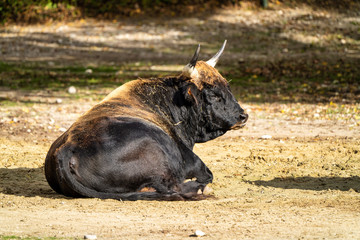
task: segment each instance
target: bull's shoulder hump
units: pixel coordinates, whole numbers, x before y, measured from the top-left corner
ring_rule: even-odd
[[[114,90],[105,97],[101,102],[108,101],[113,98],[117,98],[121,97],[125,98],[130,96],[129,94],[134,87],[140,84],[141,80],[135,80],[128,82],[122,85]]]

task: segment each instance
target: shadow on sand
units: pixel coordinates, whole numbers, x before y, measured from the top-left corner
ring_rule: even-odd
[[[259,181],[247,181],[250,183],[260,186],[280,188],[287,189],[293,189],[312,190],[316,191],[329,190],[333,190],[348,191],[352,189],[357,192],[360,192],[360,177],[356,176],[350,177],[318,177],[320,178],[312,177],[299,177],[295,178],[291,177],[285,178],[274,178],[273,180],[267,181],[257,180]]]
[[[33,197],[38,196],[46,198],[68,198],[59,194],[58,194],[50,188],[45,178],[43,166],[40,168],[15,168],[11,169],[5,168],[0,168],[0,193],[28,197]],[[290,177],[286,178],[278,178],[268,181],[264,181],[260,180],[256,181],[249,181],[246,183],[251,183],[260,186],[288,189],[297,189],[318,191],[329,190],[333,190],[348,191],[352,189],[357,192],[360,192],[360,177],[356,176],[350,177],[322,177],[318,178],[314,177],[302,177],[294,178]]]
[[[0,193],[28,197],[33,197],[38,196],[48,198],[67,198],[59,194],[52,190],[48,184],[45,178],[44,171],[43,167],[39,168],[0,168]]]

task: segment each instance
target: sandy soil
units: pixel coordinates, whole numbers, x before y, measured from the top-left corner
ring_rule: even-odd
[[[250,114],[249,124],[245,128],[231,132],[213,141],[195,146],[195,151],[207,164],[216,176],[212,185],[214,199],[195,202],[121,202],[113,200],[85,199],[70,199],[57,194],[50,189],[44,177],[43,162],[47,151],[52,141],[94,102],[83,102],[78,100],[62,104],[60,112],[57,104],[42,104],[25,107],[18,106],[2,108],[0,112],[3,120],[1,127],[0,149],[2,153],[0,159],[0,235],[72,238],[82,238],[86,234],[95,234],[100,239],[183,239],[189,237],[198,229],[206,233],[205,239],[315,239],[319,238],[334,239],[357,239],[360,235],[360,147],[359,126],[347,125],[338,120],[293,120],[276,116],[278,105],[244,105]],[[302,108],[313,108],[313,106],[302,105]]]
[[[55,104],[57,97],[41,92],[32,94],[36,96],[47,96],[32,104],[0,105],[0,236],[55,237],[69,239],[81,239],[87,234],[95,234],[98,239],[185,239],[192,236],[197,229],[205,233],[204,239],[360,239],[360,121],[359,104],[268,104],[242,104],[250,115],[246,128],[230,132],[216,140],[195,146],[195,151],[214,173],[214,182],[211,186],[213,198],[195,202],[123,202],[112,200],[86,199],[71,199],[57,194],[49,188],[44,176],[43,163],[50,144],[82,113],[96,103],[90,99],[64,99],[61,103]],[[20,26],[11,26],[1,32],[2,61],[42,61],[50,65],[65,61],[85,63],[118,61],[120,55],[130,62],[135,59],[167,61],[177,55],[171,49],[181,46],[190,53],[197,42],[208,41],[210,35],[203,35],[211,23],[215,24],[216,43],[223,40],[223,23],[233,28],[228,31],[230,39],[253,30],[262,30],[262,26],[287,26],[293,21],[300,21],[305,27],[313,16],[325,20],[318,25],[319,32],[312,40],[303,35],[298,45],[310,41],[323,41],[322,32],[327,25],[338,29],[348,23],[356,29],[359,18],[333,16],[329,13],[315,12],[305,9],[284,11],[280,10],[259,12],[254,14],[247,11],[229,12],[213,16],[206,25],[202,19],[183,19],[158,26],[153,21],[143,28],[141,24],[129,25],[125,23],[87,23],[83,22],[26,27]],[[245,48],[241,54],[225,54],[224,63],[244,58],[263,59],[275,52],[281,57],[287,57],[291,51],[295,51],[292,57],[298,56],[295,48],[285,50],[280,43],[263,47],[264,51],[258,55]],[[340,39],[324,39],[330,42],[328,56],[339,55],[358,58],[358,49],[339,50],[330,44]],[[282,37],[290,39],[295,38],[296,29],[288,28]],[[162,54],[157,55],[153,48],[161,43]],[[24,94],[14,91],[14,98],[21,99]],[[231,25],[232,21],[241,22],[249,26]],[[143,49],[142,54],[135,53],[133,49]],[[178,58],[186,60],[189,54],[184,54]],[[12,92],[0,90],[1,94],[7,95]],[[248,44],[252,45],[254,40],[248,38]],[[234,42],[229,49],[237,47]]]

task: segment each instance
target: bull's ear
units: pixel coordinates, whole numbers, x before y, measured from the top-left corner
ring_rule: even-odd
[[[199,91],[196,85],[192,84],[185,87],[183,92],[186,102],[198,105]]]

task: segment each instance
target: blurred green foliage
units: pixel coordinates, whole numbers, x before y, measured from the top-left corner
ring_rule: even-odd
[[[24,22],[28,23],[35,22],[41,22],[55,19],[60,20],[73,19],[77,17],[93,16],[107,18],[119,16],[130,16],[144,14],[151,14],[155,15],[159,13],[164,13],[172,15],[176,15],[187,12],[202,11],[228,4],[234,4],[240,1],[230,0],[146,0],[0,0],[0,23],[13,22]],[[197,5],[200,8],[192,8]]]
[[[38,22],[43,22],[52,19],[64,20],[80,16],[80,12],[72,4],[77,2],[74,0],[61,1],[51,0],[0,0],[0,23],[13,22],[23,22],[27,23]]]
[[[145,15],[148,16],[183,16],[211,11],[220,7],[232,5],[241,6],[245,2],[251,2],[252,6],[260,6],[260,0],[0,0],[0,23],[15,22],[22,22],[26,23],[41,22],[57,20],[71,20],[83,17],[97,17],[110,19],[120,17]],[[339,11],[351,9],[355,10],[359,8],[359,0],[344,0],[340,1],[334,0],[268,0],[268,2],[274,5],[283,4],[287,6],[293,6],[304,4],[308,5],[314,8],[324,8]]]

